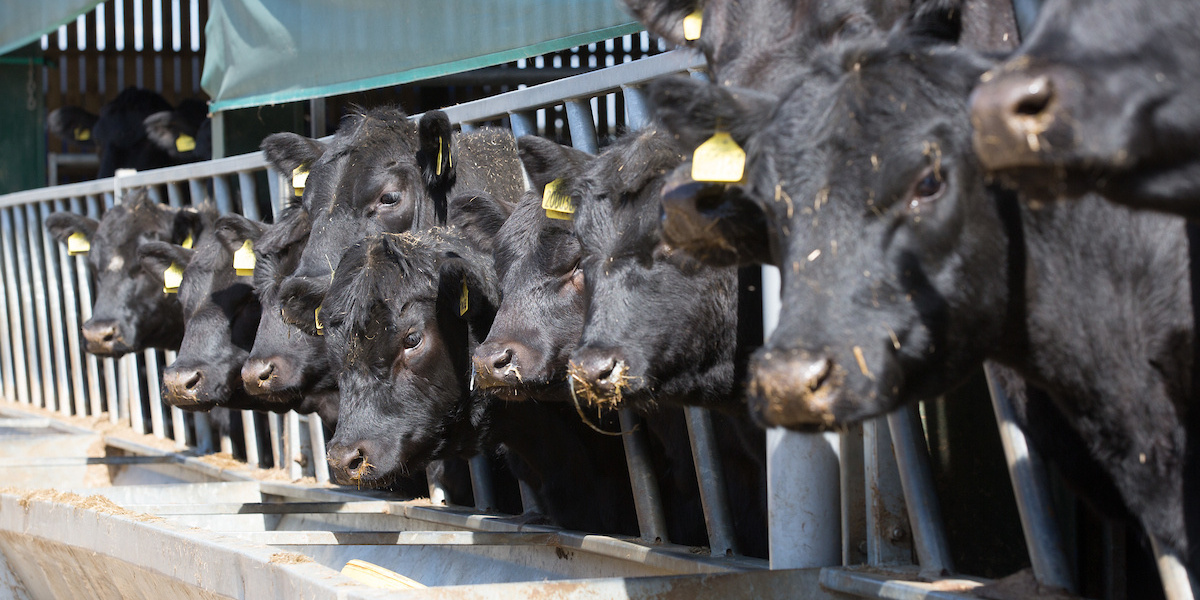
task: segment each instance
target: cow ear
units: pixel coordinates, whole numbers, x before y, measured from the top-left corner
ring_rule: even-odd
[[[48,216],[45,222],[46,229],[57,241],[65,243],[70,236],[76,233],[82,233],[89,241],[93,238],[98,226],[99,222],[86,216],[68,212],[57,212]]]
[[[684,28],[684,21],[686,17],[700,8],[700,0],[625,0],[625,4],[629,9],[646,27],[653,34],[659,36],[676,45],[682,45],[686,43]]]
[[[491,255],[495,237],[503,224],[511,214],[513,207],[496,199],[484,191],[455,195],[449,202],[448,224],[457,227],[460,233],[476,248]]]
[[[215,231],[218,238],[228,251],[235,252],[242,248],[247,240],[251,241],[255,245],[265,230],[267,225],[236,214],[228,214],[217,220],[214,226]]]
[[[172,156],[178,158],[181,154],[191,150],[181,150],[188,146],[177,143],[181,135],[188,135],[192,137],[192,144],[191,148],[195,148],[195,139],[192,133],[185,132],[174,119],[172,111],[160,111],[145,118],[143,122],[148,138],[155,145]]]
[[[300,206],[291,206],[285,208],[278,220],[266,229],[256,244],[264,253],[279,252],[295,244],[306,241],[311,231],[311,223],[307,210]]]
[[[569,183],[580,177],[594,156],[577,149],[561,145],[549,140],[535,136],[523,136],[517,140],[519,155],[523,166],[538,193],[543,193],[545,185],[557,179],[562,179]]]
[[[93,136],[93,129],[99,117],[79,107],[68,106],[52,110],[47,118],[47,127],[50,132],[65,140],[77,143],[89,144],[94,143]]]
[[[326,144],[314,139],[292,133],[275,133],[264,139],[260,146],[266,159],[276,171],[290,177],[295,169],[303,165],[311,166],[323,155],[327,148]]]
[[[153,241],[140,244],[137,251],[139,261],[145,271],[154,278],[160,281],[164,278],[164,272],[174,264],[181,270],[186,269],[193,255],[193,251],[174,244],[158,241]]]
[[[205,220],[199,210],[192,208],[184,208],[180,209],[167,209],[173,211],[171,243],[191,246],[197,240],[204,227]]]
[[[452,128],[448,116],[443,111],[433,110],[423,114],[418,124],[419,144],[416,160],[423,172],[427,185],[435,187],[449,187],[454,181],[454,164],[451,145]]]
[[[325,299],[325,287],[313,278],[307,277],[288,277],[280,287],[280,304],[284,321],[295,326],[310,335],[318,335],[316,310],[321,307]]]
[[[922,0],[914,3],[904,22],[902,31],[910,36],[953,44],[959,41],[962,31],[962,0]]]
[[[472,249],[465,249],[465,251],[447,251],[439,267],[439,302],[445,302],[454,308],[455,314],[469,321],[486,314],[494,312],[499,303],[499,292],[495,274],[490,257]]]
[[[722,86],[684,76],[658,79],[649,85],[649,96],[654,112],[665,128],[676,136],[680,147],[688,155],[699,145],[713,136],[718,130],[727,132],[740,144],[745,144],[746,140],[765,127],[778,101],[775,96],[753,91]]]

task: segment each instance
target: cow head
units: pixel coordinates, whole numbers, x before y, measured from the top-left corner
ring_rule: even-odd
[[[207,115],[207,105],[201,101],[189,99],[182,102],[175,109],[157,112],[145,118],[143,122],[148,138],[177,162],[187,162],[211,159],[212,154],[211,121]]]
[[[312,222],[311,231],[296,270],[280,287],[284,319],[312,334],[316,333],[316,311],[329,287],[339,260],[345,250],[365,237],[384,232],[398,232],[445,223],[447,192],[455,181],[449,120],[440,110],[426,113],[416,125],[397,108],[376,108],[347,116],[326,150],[308,166],[310,174],[303,192],[303,202]],[[302,146],[293,134],[277,134],[264,141],[263,146],[269,157],[279,145]]]
[[[955,10],[922,10],[889,36],[836,46],[815,57],[801,83],[775,106],[746,107],[729,91],[710,86],[685,139],[698,140],[712,134],[715,113],[747,153],[745,182],[732,187],[766,215],[772,250],[781,268],[784,300],[777,329],[752,361],[749,397],[752,413],[764,424],[804,428],[833,426],[882,413],[905,401],[939,393],[958,381],[981,360],[985,347],[996,335],[993,315],[1004,313],[1006,248],[1003,221],[970,149],[970,126],[965,99],[975,80],[990,64],[947,43],[958,37]]]
[[[574,233],[573,220],[549,218],[542,206],[543,192],[546,185],[559,178],[564,189],[569,187],[593,156],[535,136],[525,136],[517,141],[521,159],[534,186],[533,190],[525,195],[513,214],[498,231],[494,243],[494,255],[502,300],[486,340],[476,350],[473,357],[475,386],[495,390],[502,397],[509,400],[524,399],[529,393],[565,383],[568,359],[582,332],[585,307],[583,293],[583,272],[580,265],[581,251]]]
[[[123,203],[109,210],[99,222],[72,213],[58,212],[47,218],[46,227],[55,238],[65,243],[72,234],[83,234],[91,241],[88,262],[96,279],[92,316],[82,327],[88,352],[104,356],[117,356],[150,348],[177,349],[183,337],[183,315],[175,295],[164,294],[161,279],[143,269],[137,254],[137,247],[143,243],[154,241],[182,244],[189,236],[195,238],[215,219],[215,211],[173,208],[153,202],[142,190],[129,192]]]
[[[330,355],[338,374],[341,397],[337,433],[329,443],[328,457],[338,482],[372,486],[385,483],[396,475],[420,469],[429,461],[461,451],[451,441],[463,438],[459,430],[473,426],[469,388],[470,353],[478,338],[490,326],[498,296],[490,257],[476,250],[453,229],[437,228],[425,232],[375,235],[351,247],[342,258],[321,313]]]
[[[241,390],[240,371],[253,343],[262,307],[253,293],[252,276],[235,271],[235,253],[243,252],[247,242],[252,246],[262,233],[263,225],[237,215],[223,216],[197,240],[194,251],[162,242],[150,242],[140,246],[138,252],[143,268],[162,284],[164,273],[174,265],[183,268],[182,280],[177,292],[182,305],[185,321],[185,332],[176,360],[163,373],[164,400],[175,407],[204,410],[227,402]]]
[[[1119,202],[1200,215],[1186,204],[1200,199],[1200,158],[1200,113],[1195,108],[1195,99],[1200,96],[1200,4],[1186,1],[1109,3],[1090,0],[1061,0],[1046,3],[1031,35],[1008,61],[984,74],[972,98],[975,148],[985,166],[1043,199],[1095,190]]]

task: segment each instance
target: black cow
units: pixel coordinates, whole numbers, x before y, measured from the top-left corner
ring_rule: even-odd
[[[738,192],[767,216],[782,269],[784,301],[778,328],[754,360],[750,390],[751,410],[762,423],[805,429],[842,426],[951,389],[985,359],[995,360],[1045,389],[1069,432],[1031,431],[1035,445],[1087,491],[1115,486],[1125,507],[1168,552],[1186,558],[1190,550],[1184,522],[1185,419],[1192,387],[1194,326],[1185,223],[1180,219],[1126,210],[1092,196],[1074,204],[1018,205],[1015,195],[985,185],[985,172],[972,153],[967,95],[991,62],[952,44],[959,32],[956,11],[918,11],[907,26],[885,38],[837,47],[812,61],[796,89],[778,103],[733,94],[714,86],[674,80],[659,97],[692,99],[685,105],[658,104],[665,117],[695,124],[681,135],[695,145],[721,125],[748,151],[748,173]],[[1075,438],[1082,448],[1043,443],[1050,438]],[[1088,473],[1102,473],[1108,481],[1080,481]]]
[[[183,338],[183,313],[177,298],[162,291],[161,280],[143,269],[137,255],[138,245],[150,241],[162,241],[182,245],[187,238],[197,239],[217,218],[216,209],[207,203],[198,209],[178,209],[153,202],[143,190],[129,191],[123,202],[109,210],[100,221],[68,212],[54,213],[46,219],[46,229],[58,240],[65,243],[73,234],[81,234],[89,240],[88,262],[97,281],[92,317],[81,326],[88,352],[104,356],[118,356],[148,348],[177,349]]]
[[[1048,0],[1033,31],[1010,60],[985,74],[973,97],[974,145],[984,165],[1044,200],[1060,194],[1076,195],[1096,190],[1115,202],[1200,217],[1200,111],[1195,106],[1200,90],[1200,4],[1190,0],[1104,2],[1093,0]]]
[[[207,115],[207,105],[202,101],[190,99],[181,102],[179,106],[169,111],[163,111],[147,116],[143,123],[149,139],[171,157],[175,164],[179,164],[212,159],[212,143],[211,120]]]
[[[183,269],[177,293],[183,309],[186,330],[175,361],[163,373],[164,402],[191,410],[206,410],[218,405],[246,408],[246,394],[239,374],[253,343],[262,307],[254,294],[251,274],[239,274],[235,268],[235,253],[253,252],[253,245],[263,233],[264,225],[237,215],[225,215],[200,236],[194,250],[163,242],[148,242],[139,246],[138,253],[142,266],[162,285],[164,274],[171,268]]]
[[[312,219],[312,230],[295,272],[280,287],[285,319],[315,335],[317,312],[343,251],[370,234],[420,229],[445,222],[447,197],[468,190],[481,190],[511,206],[519,197],[521,182],[514,141],[508,132],[489,128],[460,134],[452,132],[447,116],[439,111],[425,113],[416,124],[397,108],[376,108],[346,117],[328,146],[291,134],[277,134],[264,141],[263,147],[268,157],[277,152],[299,157],[310,173],[302,200]]]
[[[132,87],[123,91],[102,107],[98,116],[94,117],[78,107],[66,107],[52,111],[48,118],[48,128],[57,135],[68,140],[80,140],[85,137],[90,137],[100,156],[100,166],[97,178],[112,177],[119,168],[149,169],[168,166],[174,163],[170,155],[147,137],[145,119],[156,113],[173,110],[170,105],[158,92]]]

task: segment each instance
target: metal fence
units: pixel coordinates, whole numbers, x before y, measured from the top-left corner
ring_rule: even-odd
[[[78,326],[90,316],[93,290],[84,258],[72,257],[42,229],[45,218],[54,211],[69,210],[98,218],[120,198],[122,188],[143,187],[158,201],[181,207],[211,198],[222,213],[236,212],[252,219],[272,218],[291,191],[282,174],[269,172],[262,153],[257,153],[0,196],[0,266],[5,290],[0,296],[0,387],[7,402],[56,410],[65,415],[107,415],[112,422],[128,424],[134,431],[175,440],[177,448],[205,450],[210,433],[206,417],[164,407],[159,395],[159,370],[173,358],[170,352],[148,351],[117,360],[84,354]],[[802,434],[771,431],[768,435],[768,486],[772,568],[833,566],[861,561],[875,566],[911,563],[914,552],[919,566],[931,573],[953,570],[940,526],[920,431],[912,411],[902,410],[841,434]],[[507,124],[517,136],[542,132],[547,114],[565,111],[571,144],[592,154],[598,150],[596,113],[600,98],[620,97],[624,115],[601,115],[608,125],[637,128],[649,121],[640,85],[655,77],[702,68],[703,60],[695,53],[676,51],[444,109],[452,121],[467,129],[487,124]],[[329,481],[318,417],[243,412],[245,458],[249,463],[286,469],[291,477],[311,476],[321,483]],[[1036,573],[1044,583],[1071,584],[1062,555],[1035,492],[1044,492],[1002,394],[993,394]],[[686,415],[713,555],[735,553],[730,516],[724,501],[709,417],[702,409],[690,409]],[[626,435],[625,440],[642,538],[666,540],[662,510],[638,435]],[[771,267],[763,275],[764,329],[769,333],[778,310],[779,273]],[[833,571],[825,585],[848,590],[863,585],[854,573]],[[621,425],[629,432],[634,414],[624,413]],[[269,440],[260,446],[259,430],[269,431]],[[233,439],[218,442],[225,451],[233,449]],[[865,557],[852,556],[859,547],[866,549]]]

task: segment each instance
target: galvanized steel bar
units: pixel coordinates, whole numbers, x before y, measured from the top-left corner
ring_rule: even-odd
[[[538,514],[542,513],[542,508],[538,499],[535,491],[525,480],[518,480],[519,491],[522,503],[522,510],[524,514]]]
[[[11,336],[9,326],[8,294],[0,290],[0,395],[10,402],[16,402],[15,384],[12,364],[14,347],[10,345]],[[0,244],[0,279],[5,271],[5,262],[3,255],[7,254],[7,244]]]
[[[697,407],[685,407],[686,422],[710,545],[710,550],[713,556],[724,556],[738,553],[735,533],[727,495],[725,475],[716,443],[711,416],[707,410]]]
[[[233,457],[233,446],[232,439],[228,430],[219,431],[219,451]],[[239,418],[237,410],[228,409],[230,412],[229,418],[232,423],[232,419]]]
[[[1190,579],[1188,571],[1186,567],[1178,556],[1165,550],[1158,539],[1150,537],[1151,546],[1163,586],[1165,596],[1167,600],[1194,600],[1196,587]]]
[[[196,438],[196,443],[197,451],[202,454],[208,454],[213,452],[213,434],[208,413],[191,413],[191,418]]]
[[[33,291],[34,316],[37,335],[38,359],[38,373],[43,390],[43,398],[34,402],[50,410],[57,410],[57,399],[52,374],[54,370],[49,327],[49,319],[47,307],[48,299],[46,283],[33,280],[38,273],[44,277],[46,271],[41,240],[39,215],[35,204],[26,204],[24,208],[26,224],[26,242],[28,247],[30,287]]]
[[[298,414],[293,411],[287,413],[286,416],[288,447],[287,462],[287,471],[291,479],[295,480],[303,477],[302,468],[302,462],[304,458],[300,448],[300,435],[299,418]]]
[[[136,354],[128,354],[120,360],[124,365],[124,370],[126,385],[126,399],[130,423],[135,432],[139,434],[146,434],[145,419],[141,389],[142,375],[139,368]]]
[[[217,175],[212,178],[213,187],[216,205],[220,214],[224,215],[233,212],[232,207],[232,203],[231,190],[227,178],[223,175]]]
[[[298,426],[300,430],[298,438],[300,441],[300,453],[303,458],[301,465],[301,470],[304,476],[311,476],[315,477],[311,431],[307,426],[307,419],[297,413],[292,413],[297,415]]]
[[[589,101],[585,99],[577,99],[565,101],[565,106],[571,138],[571,143],[574,148],[593,154],[597,154],[598,148],[596,136],[596,131],[591,108]]]
[[[1049,511],[1052,501],[1044,466],[1039,455],[1029,447],[1025,436],[1018,426],[1010,399],[996,380],[991,366],[986,364],[984,370],[1018,508],[1022,527],[1035,577],[1042,584],[1060,587],[1072,592],[1076,589],[1060,536],[1058,527]]]
[[[162,196],[157,186],[150,185],[145,187],[148,197],[153,201],[160,204],[164,204]]]
[[[329,467],[326,458],[326,448],[323,423],[321,417],[316,413],[311,413],[307,417],[312,449],[312,459],[314,476],[318,483],[324,484],[329,482]]]
[[[235,411],[239,413],[243,424],[243,440],[245,444],[246,462],[250,465],[256,468],[261,467],[257,435],[257,431],[255,425],[254,412],[247,410]]]
[[[20,294],[22,325],[21,329],[25,354],[25,366],[29,384],[29,394],[28,401],[35,406],[41,406],[44,402],[44,396],[41,373],[38,363],[37,342],[37,328],[35,322],[35,315],[32,276],[30,269],[31,261],[24,207],[18,207],[13,209],[13,227],[15,235],[18,287]]]
[[[340,546],[353,545],[487,546],[556,546],[560,540],[556,533],[448,531],[318,531],[236,531],[220,533],[272,546],[334,545]]]
[[[68,416],[72,413],[71,406],[70,380],[66,342],[64,338],[64,314],[62,298],[62,285],[65,272],[60,270],[59,250],[57,241],[44,229],[45,220],[51,214],[52,202],[41,202],[35,206],[39,214],[36,223],[37,232],[42,242],[41,254],[46,276],[46,281],[51,352],[53,357],[52,363],[56,384],[57,406],[59,411]]]
[[[21,308],[20,287],[18,281],[16,239],[12,216],[13,209],[5,208],[0,210],[0,243],[3,247],[4,272],[10,337],[4,341],[10,345],[13,373],[9,375],[15,386],[15,398],[21,403],[26,404],[30,403],[28,373],[26,362],[26,354],[22,350],[24,343],[23,322]]]
[[[172,431],[172,437],[175,441],[175,447],[178,452],[188,447],[187,428],[186,420],[183,411],[179,407],[171,406],[170,411]],[[164,365],[168,366],[174,363],[176,356],[176,351],[168,350],[164,352]]]
[[[862,423],[849,426],[840,436],[840,498],[842,525],[842,565],[851,565],[864,563],[867,559],[867,524],[866,473],[864,461],[864,435]]]
[[[268,427],[273,455],[272,464],[273,468],[282,469],[284,464],[284,448],[283,429],[281,425],[282,415],[278,413],[268,413]]]
[[[183,200],[182,189],[179,182],[173,182],[175,181],[166,183],[168,199],[168,204],[172,207],[177,208],[181,208],[184,204]]]
[[[269,169],[267,178],[271,203],[271,207],[273,218],[273,222],[278,222],[283,207],[288,205],[289,195],[294,193],[284,174]]]
[[[514,137],[518,138],[527,135],[537,135],[537,127],[534,115],[528,112],[514,112],[509,114],[510,124]]]
[[[866,484],[865,491],[867,546],[867,564],[873,566],[911,564],[911,537],[904,499],[904,495],[889,429],[885,420],[876,418],[863,422],[863,449]]]
[[[204,181],[196,178],[188,178],[188,187],[192,205],[196,207],[208,199],[207,189]]]
[[[439,466],[442,466],[442,461],[432,461],[426,468],[426,474],[428,482],[430,503],[435,506],[444,506],[449,504],[449,497],[445,487],[437,476]],[[444,465],[441,471],[444,472]]]
[[[257,203],[257,184],[254,173],[249,171],[241,171],[237,173],[239,185],[239,189],[241,200],[242,215],[252,220],[260,221],[260,214]]]
[[[641,538],[649,542],[669,542],[658,483],[650,459],[644,428],[639,425],[640,420],[630,409],[620,409],[619,416],[627,464],[629,472]]]
[[[76,280],[76,288],[78,297],[79,325],[72,333],[72,338],[79,342],[82,324],[91,318],[92,310],[92,292],[89,269],[86,256],[75,256],[73,261]],[[93,354],[83,353],[87,382],[88,401],[91,416],[99,416],[104,410],[104,398],[102,393],[101,380],[102,367],[99,359]],[[70,202],[70,210],[78,214],[86,214],[90,212],[87,207],[90,203],[84,197],[73,197]],[[81,342],[79,352],[84,352]]]
[[[63,245],[52,239],[51,244],[58,254],[60,278],[62,285],[62,314],[65,333],[66,352],[69,363],[66,367],[70,373],[73,411],[77,416],[86,414],[88,394],[85,381],[85,371],[82,348],[80,342],[80,328],[76,278],[73,273],[74,263]],[[68,211],[67,199],[59,199],[55,201],[54,211]]]
[[[650,115],[643,90],[639,86],[627,85],[621,86],[625,104],[626,122],[630,130],[636,130],[641,129],[649,123],[650,119]]]
[[[887,415],[910,524],[913,531],[914,544],[922,574],[933,577],[953,572],[954,567],[945,536],[939,502],[934,491],[932,474],[915,405],[910,405],[894,410]]]
[[[301,514],[401,514],[393,511],[393,502],[384,500],[367,500],[363,501],[331,502],[292,502],[232,503],[162,504],[123,504],[129,510],[163,516],[245,514],[267,514],[278,515]]]
[[[146,349],[143,354],[145,362],[145,369],[144,376],[147,383],[147,394],[151,420],[151,433],[156,437],[162,438],[166,437],[165,424],[163,413],[163,405],[159,377],[160,372],[158,362],[157,349]]]
[[[495,494],[492,480],[490,466],[486,458],[480,454],[469,458],[468,464],[475,507],[480,510],[489,510],[496,507]]]

